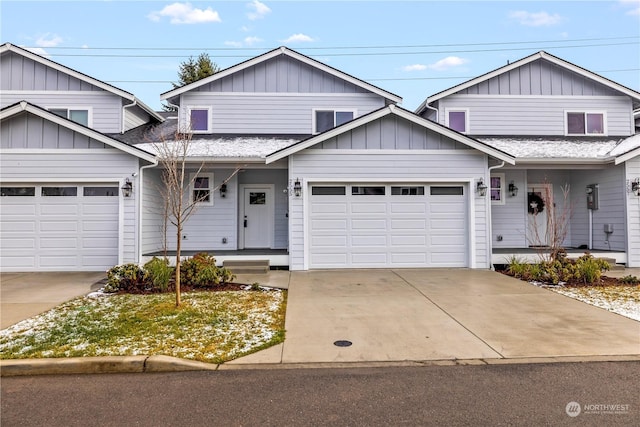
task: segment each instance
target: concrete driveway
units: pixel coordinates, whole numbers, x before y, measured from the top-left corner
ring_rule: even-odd
[[[106,272],[52,272],[48,273],[0,273],[0,330],[20,321],[39,314],[75,297],[83,295],[100,288],[96,283],[106,277]]]
[[[234,361],[229,364],[333,362],[375,362],[453,359],[502,359],[604,356],[640,355],[640,322],[598,308],[492,271],[463,269],[402,269],[398,270],[358,270],[290,272],[286,322],[286,339],[283,344]],[[337,341],[350,341],[352,346],[340,347],[333,344]]]

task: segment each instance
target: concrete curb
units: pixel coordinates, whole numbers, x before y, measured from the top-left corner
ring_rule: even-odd
[[[219,366],[202,362],[194,361],[159,355],[160,356],[121,356],[87,357],[44,359],[26,359],[0,360],[0,377],[36,375],[92,374],[115,373],[175,372],[200,370],[217,370]]]
[[[366,368],[397,367],[452,366],[475,366],[558,363],[621,362],[640,362],[640,355],[584,356],[552,357],[530,357],[503,359],[454,359],[411,361],[355,362],[299,363],[232,364],[212,364],[166,356],[159,355],[155,356],[122,356],[86,357],[51,359],[26,359],[0,360],[0,377],[43,375],[87,374],[124,373],[150,373],[196,371],[276,369]]]

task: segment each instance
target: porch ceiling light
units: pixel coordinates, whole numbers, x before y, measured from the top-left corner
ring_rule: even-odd
[[[631,189],[633,193],[637,196],[640,196],[640,178],[636,178],[631,184]]]
[[[480,197],[484,197],[486,195],[487,191],[487,187],[484,183],[483,178],[480,178],[477,183],[476,191]]]
[[[299,178],[296,178],[293,189],[294,190],[294,194],[296,197],[300,197],[302,192],[302,187]]]
[[[126,177],[125,182],[121,188],[123,196],[123,197],[127,198],[131,197],[133,188],[133,183],[127,178]]]
[[[516,197],[518,193],[518,187],[514,184],[514,180],[509,183],[508,190],[511,197]]]

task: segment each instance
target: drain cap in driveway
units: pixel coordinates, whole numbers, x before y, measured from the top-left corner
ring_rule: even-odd
[[[334,345],[340,347],[347,347],[352,345],[352,342],[347,340],[339,340],[334,342]]]

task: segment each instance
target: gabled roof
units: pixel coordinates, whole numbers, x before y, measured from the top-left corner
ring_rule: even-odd
[[[163,119],[160,115],[132,94],[123,90],[65,66],[28,50],[14,45],[10,43],[5,43],[0,46],[0,54],[10,51],[52,68],[107,91],[135,103],[157,120],[162,121]]]
[[[614,90],[618,91],[634,99],[634,106],[640,105],[640,93],[633,90],[611,80],[543,51],[540,51],[536,53],[477,77],[430,96],[415,110],[418,115],[425,110],[429,104],[443,98],[510,71],[540,59],[546,60],[558,66],[574,72],[584,77],[595,81]]]
[[[95,140],[139,158],[155,164],[157,162],[154,155],[143,150],[116,140],[104,134],[60,116],[26,101],[22,101],[6,107],[0,110],[0,120],[4,120],[23,112],[27,112],[86,136]]]
[[[280,55],[285,55],[351,83],[373,93],[397,103],[401,103],[403,98],[336,69],[283,46],[218,72],[208,77],[195,82],[166,92],[161,95],[161,100],[166,100],[168,99],[223,78],[242,70],[246,69],[260,63],[267,61]]]
[[[344,124],[302,141],[298,143],[275,152],[266,157],[266,163],[268,164],[296,153],[324,141],[389,115],[395,115],[410,121],[416,124],[445,136],[500,160],[513,165],[515,161],[514,157],[507,153],[434,122],[423,118],[407,110],[392,104],[374,111],[366,115],[357,118]]]

